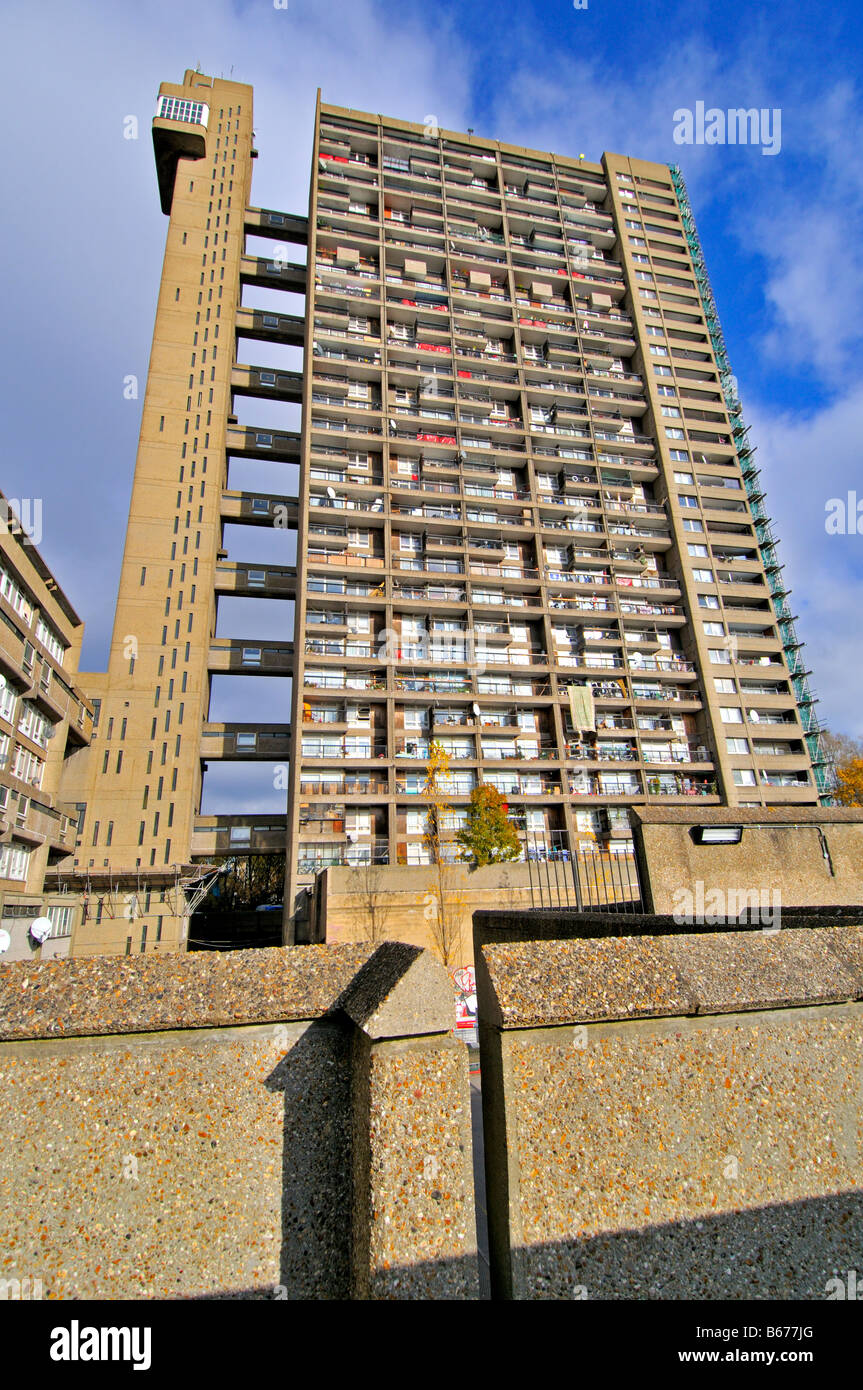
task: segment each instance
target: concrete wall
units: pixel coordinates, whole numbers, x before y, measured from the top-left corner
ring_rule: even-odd
[[[852,808],[802,808],[743,809],[728,808],[633,810],[633,833],[642,884],[644,906],[648,912],[673,913],[680,902],[675,896],[681,888],[692,890],[699,880],[704,886],[705,896],[713,890],[779,892],[782,906],[863,904],[863,810]],[[742,825],[743,837],[738,845],[695,844],[690,829],[702,825]]]
[[[429,866],[404,867],[391,865],[354,868],[327,868],[317,879],[312,909],[311,938],[332,943],[369,941],[370,903],[374,903],[379,939],[404,941],[441,955],[433,928],[435,871]],[[524,912],[532,907],[529,870],[523,862],[472,869],[457,864],[447,869],[447,889],[460,925],[450,968],[473,964],[472,913],[477,910],[505,907]]]
[[[492,1291],[500,1297],[618,1299],[819,1299],[833,1275],[859,1266],[863,1214],[863,927],[847,926],[633,938],[520,940],[495,940],[494,914],[483,914],[477,957]]]
[[[477,1279],[467,1052],[452,1036],[452,988],[441,966],[413,947],[391,944],[380,946],[309,947],[170,957],[76,959],[0,967],[0,1068],[4,1089],[0,1132],[0,1277],[41,1279],[45,1298],[475,1298]]]

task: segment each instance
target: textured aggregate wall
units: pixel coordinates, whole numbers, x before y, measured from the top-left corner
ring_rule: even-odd
[[[485,944],[478,952],[485,1136],[493,1290],[516,1298],[824,1299],[830,1278],[859,1266],[863,1244],[863,1004],[863,931],[855,926],[781,932]]]
[[[0,970],[0,1067],[6,1102],[0,1111],[0,1279],[41,1280],[42,1297],[63,1299],[178,1297],[296,1299],[476,1297],[477,1278],[466,1048],[449,1037],[452,990],[443,969],[414,947],[390,944],[379,947],[306,947],[207,955],[13,964]]]

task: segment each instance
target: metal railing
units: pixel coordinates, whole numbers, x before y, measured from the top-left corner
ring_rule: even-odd
[[[603,851],[599,845],[589,850],[579,846],[573,850],[566,830],[552,830],[538,834],[530,830],[523,834],[532,908],[573,908],[580,911],[610,910],[633,914],[642,911],[640,882],[634,854],[613,854]]]

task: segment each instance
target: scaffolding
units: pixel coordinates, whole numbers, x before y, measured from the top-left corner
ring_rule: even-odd
[[[821,803],[831,806],[836,782],[833,760],[822,745],[822,732],[814,708],[818,701],[809,684],[810,671],[806,670],[802,657],[803,644],[797,638],[795,618],[788,605],[790,591],[784,587],[778,545],[765,504],[765,493],[759,482],[759,471],[754,462],[755,448],[748,443],[748,427],[744,425],[741,405],[733,377],[698,234],[680,167],[670,164],[670,171],[679,206],[712,345],[719,369],[721,386],[731,422],[732,433],[741,468],[761,556],[763,561],[801,723]]]
[[[189,920],[219,876],[227,871],[222,865],[201,864],[175,864],[156,871],[138,866],[131,868],[76,869],[69,871],[59,867],[46,873],[45,890],[59,893],[73,893],[81,897],[85,922],[89,918],[91,906],[95,902],[102,916],[108,919],[122,918],[133,921],[146,914],[140,903],[148,891],[158,890],[171,915]],[[53,872],[53,883],[48,882]]]

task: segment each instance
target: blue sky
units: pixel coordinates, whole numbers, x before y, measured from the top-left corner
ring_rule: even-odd
[[[758,455],[824,719],[835,728],[862,736],[857,617],[863,594],[863,535],[827,535],[826,502],[863,488],[860,461],[863,420],[863,237],[861,42],[858,11],[848,5],[589,0],[585,10],[563,0],[440,0],[435,5],[408,0],[289,0],[285,10],[266,0],[151,0],[29,4],[6,0],[1,64],[8,185],[1,232],[6,273],[2,373],[5,451],[0,486],[10,497],[43,497],[43,553],[87,623],[84,668],[104,669],[136,447],[141,402],[123,400],[123,376],[145,378],[166,225],[158,204],[149,128],[157,87],[193,66],[253,84],[259,158],[252,197],[261,205],[305,211],[315,88],[331,101],[421,122],[431,113],[444,126],[597,160],[605,149],[682,164],[744,407]],[[679,146],[672,141],[675,110],[710,106],[782,109],[782,149],[769,157],[756,146]],[[123,140],[123,120],[132,113],[140,120],[140,139]]]

